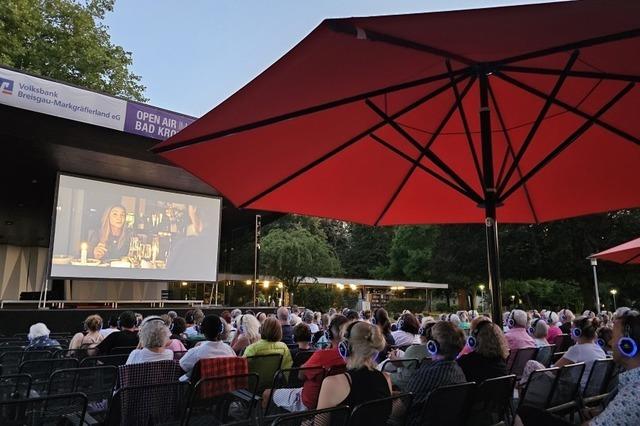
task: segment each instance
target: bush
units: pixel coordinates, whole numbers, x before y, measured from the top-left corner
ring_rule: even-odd
[[[401,311],[408,310],[414,313],[419,313],[423,312],[426,308],[426,299],[393,299],[386,303],[385,309],[390,313],[390,315],[403,313]]]
[[[434,307],[435,312],[446,313],[453,313],[458,312],[459,308],[457,304],[451,304],[451,306],[448,306],[446,302],[437,302]]]

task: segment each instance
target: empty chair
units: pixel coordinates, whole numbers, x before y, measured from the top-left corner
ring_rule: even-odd
[[[349,419],[349,425],[355,426],[364,425],[376,425],[380,424],[403,425],[407,422],[413,397],[412,393],[403,393],[384,398],[369,401],[354,407]],[[388,412],[389,414],[386,418],[378,413]]]
[[[182,374],[182,370],[177,362],[173,360],[165,360],[152,362],[127,365],[122,365],[118,367],[118,386],[119,388],[170,382],[177,381]]]
[[[29,397],[31,385],[31,377],[27,374],[16,374],[14,375],[0,376],[0,401],[21,399],[25,399]]]
[[[259,377],[254,373],[237,375],[201,378],[192,390],[183,420],[183,425],[196,424],[253,424],[257,418],[257,407],[260,399],[258,391]]]
[[[559,369],[557,366],[552,368],[542,369],[534,371],[531,373],[520,395],[519,402],[519,406],[531,406],[542,409],[546,409],[549,405],[558,375]]]
[[[127,354],[122,354],[118,355],[91,356],[90,356],[81,360],[80,367],[88,367],[106,365],[110,365],[118,367],[125,364],[127,360],[128,356]]]
[[[280,354],[269,354],[267,355],[260,355],[247,357],[249,372],[256,373],[259,377],[259,391],[261,392],[268,388],[273,388],[273,381],[275,374],[281,367],[283,356]]]
[[[87,402],[86,396],[80,393],[16,400],[0,401],[0,424],[5,425],[35,425],[44,426],[49,425],[53,426],[62,425],[76,425],[80,426],[84,424]]]
[[[538,347],[538,351],[535,359],[547,368],[551,365],[552,358],[555,351],[555,345],[550,345],[546,346]]]
[[[349,419],[350,409],[348,406],[341,406],[318,410],[314,410],[297,413],[282,415],[277,417],[272,421],[271,426],[298,426],[302,425],[309,426],[346,426]]]
[[[28,351],[30,350],[25,350],[22,357],[22,362],[26,361],[37,360],[41,360],[50,359],[52,355],[53,351],[41,350],[36,350]]]
[[[581,379],[585,369],[585,363],[568,364],[561,367],[552,394],[549,406],[547,408],[548,411],[556,413],[565,413],[575,411],[578,407],[576,402],[581,386]]]
[[[512,398],[516,379],[516,375],[509,375],[485,380],[479,385],[474,393],[469,418],[467,422],[467,426],[487,426],[496,424],[502,421],[506,424],[510,424],[509,417]]]
[[[410,418],[419,415],[419,424],[424,425],[438,426],[442,425],[453,426],[462,426],[466,423],[476,385],[474,382],[443,386],[438,388],[429,394],[425,402],[420,409],[411,410]]]
[[[20,362],[21,364],[24,351],[22,350],[18,350],[16,351],[7,351],[0,353],[0,365],[2,365],[2,374],[5,375],[17,374],[19,370]]]
[[[179,424],[185,407],[189,387],[189,383],[175,382],[169,383],[159,383],[121,388],[116,391],[109,406],[108,412],[105,424],[111,426],[148,425]]]
[[[602,402],[608,394],[608,386],[614,371],[615,365],[612,359],[601,359],[594,362],[592,367],[585,387],[582,393],[582,405],[589,406]]]
[[[20,365],[19,372],[21,374],[29,374],[32,379],[31,389],[39,395],[43,395],[46,391],[47,384],[50,376],[55,370],[73,368],[78,368],[78,360],[71,358],[65,359],[56,359],[34,360],[25,361]]]
[[[526,363],[530,360],[535,359],[537,354],[538,348],[522,348],[511,353],[507,362],[508,367],[509,365],[509,374],[515,374],[518,379],[522,376]]]

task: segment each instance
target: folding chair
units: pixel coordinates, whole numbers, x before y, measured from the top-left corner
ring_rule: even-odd
[[[96,352],[95,349],[61,349],[53,352],[51,358],[61,359],[66,358],[73,358],[77,359],[81,361],[89,356],[89,351]]]
[[[367,419],[375,418],[377,420],[376,424],[387,424],[397,426],[405,425],[408,419],[411,405],[413,398],[413,394],[409,393],[402,393],[383,398],[372,400],[354,407],[351,413],[348,424],[352,426],[357,426],[371,424]]]
[[[94,356],[90,356],[81,360],[80,367],[89,367],[107,365],[115,366],[117,367],[125,364],[129,356],[125,354],[119,355],[112,355]]]
[[[147,425],[179,425],[186,403],[190,384],[185,382],[173,382],[169,383],[157,383],[139,386],[125,387],[117,390],[112,399],[106,418],[105,425],[114,426]]]
[[[122,355],[124,354],[129,355],[132,351],[136,349],[136,348],[137,347],[134,346],[130,347],[115,347],[110,350],[109,355]]]
[[[323,367],[320,366],[316,367],[302,367],[278,370],[274,378],[273,385],[270,392],[266,407],[264,411],[265,416],[271,416],[278,413],[287,412],[284,410],[278,410],[277,406],[273,403],[273,395],[275,390],[281,389],[302,388],[306,380],[314,380],[322,383],[326,373],[326,371]]]
[[[577,402],[579,393],[581,388],[581,379],[585,369],[585,363],[576,363],[563,366],[560,369],[547,411],[556,414],[560,414],[573,413],[578,410],[579,406]]]
[[[158,361],[126,365],[122,365],[118,367],[118,378],[117,387],[120,388],[144,385],[150,385],[156,383],[164,383],[177,381],[183,372],[178,363],[178,362],[171,360]]]
[[[555,345],[550,345],[546,346],[538,347],[538,352],[535,359],[547,368],[551,365],[552,358],[555,351]]]
[[[293,360],[293,367],[300,367],[304,365],[311,357],[314,353],[314,351],[303,351],[301,352],[299,351],[294,355]]]
[[[522,376],[526,363],[530,360],[535,359],[539,348],[525,348],[519,349],[511,353],[507,361],[507,365],[509,366],[509,374],[515,374],[518,380]]]
[[[584,407],[594,406],[602,403],[609,393],[608,390],[608,386],[614,373],[615,365],[611,358],[606,359],[596,360],[593,364],[586,384],[581,396],[581,406]]]
[[[475,382],[470,382],[459,384],[439,387],[429,394],[426,400],[419,411],[419,424],[426,426],[438,426],[442,425],[453,426],[464,426],[467,420],[476,386]],[[409,415],[416,415],[414,413]]]
[[[31,386],[31,376],[27,374],[16,374],[14,375],[0,376],[0,401],[4,401],[20,399],[26,399],[29,397]]]
[[[505,425],[511,424],[510,418],[511,412],[511,404],[516,378],[515,374],[488,379],[479,385],[473,395],[473,400],[467,426],[488,426],[498,424],[503,421]]]
[[[204,424],[245,425],[258,424],[257,408],[260,398],[258,391],[259,376],[254,373],[237,375],[201,378],[193,388],[183,418],[183,425]]]
[[[314,410],[284,415],[276,417],[271,424],[271,426],[346,426],[350,415],[350,408],[347,406],[342,406],[319,410]]]
[[[187,352],[188,351],[174,351],[174,358],[172,358],[176,361],[179,361]]]
[[[525,386],[520,394],[519,401],[519,407],[525,406],[530,406],[542,409],[548,408],[558,375],[560,369],[557,367],[550,368],[533,371],[529,377]]]
[[[56,370],[74,368],[78,368],[78,360],[71,358],[65,359],[55,359],[31,360],[22,362],[19,368],[19,374],[29,374],[32,379],[31,390],[35,392],[41,397],[45,394],[50,375]]]
[[[7,351],[0,353],[0,365],[2,365],[2,374],[5,375],[17,374],[19,369],[20,363],[22,362],[23,350],[17,350],[13,351]]]
[[[42,426],[75,425],[82,426],[84,423],[87,404],[87,400],[86,396],[80,393],[68,394],[44,397],[16,400],[0,401],[0,424],[5,425],[35,425]]]
[[[576,343],[574,341],[569,334],[560,334],[555,337],[553,342],[556,346],[556,352],[565,352]]]
[[[266,355],[261,355],[246,357],[248,364],[249,372],[256,373],[259,377],[259,392],[261,393],[266,389],[273,387],[273,381],[275,374],[281,367],[283,355],[279,354],[270,354]]]

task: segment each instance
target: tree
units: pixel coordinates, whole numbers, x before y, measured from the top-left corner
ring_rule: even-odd
[[[350,244],[348,249],[341,258],[341,263],[347,277],[356,278],[373,278],[375,271],[385,266],[388,262],[388,257],[394,234],[394,228],[390,227],[375,227],[363,225],[351,225]]]
[[[273,228],[266,234],[262,241],[262,248],[261,253],[264,270],[266,274],[271,275],[283,282],[286,290],[291,293],[296,292],[300,283],[307,278],[313,278],[323,275],[331,276],[339,273],[341,268],[338,258],[325,239],[308,231],[300,226],[296,226],[288,229]]]
[[[110,94],[140,101],[148,101],[144,96],[145,87],[140,83],[141,78],[129,70],[132,60],[131,53],[111,42],[107,27],[102,21],[106,13],[113,10],[114,0],[2,0],[0,4],[0,63],[47,77]]]

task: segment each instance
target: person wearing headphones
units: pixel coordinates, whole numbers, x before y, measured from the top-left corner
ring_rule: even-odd
[[[565,308],[558,312],[558,316],[561,323],[559,327],[563,334],[571,334],[572,323],[575,318],[575,316],[571,310]]]
[[[274,318],[267,318],[260,329],[260,340],[247,346],[244,351],[243,356],[248,357],[259,355],[280,354],[282,357],[281,369],[288,369],[292,367],[293,362],[290,351],[287,345],[281,341],[283,336],[281,326],[278,320]]]
[[[540,347],[549,346],[548,337],[549,330],[549,326],[544,318],[538,318],[532,320],[529,327],[529,333],[534,339],[536,347]]]
[[[355,321],[350,323],[344,328],[341,341],[338,346],[338,351],[347,364],[347,371],[343,374],[339,374],[327,377],[323,381],[319,396],[317,408],[321,409],[342,406],[355,407],[366,402],[391,396],[392,387],[389,375],[376,369],[375,359],[378,352],[384,349],[385,341],[378,327],[363,321]],[[391,402],[378,404],[365,411],[361,412],[354,424],[369,425],[385,424],[391,413]]]
[[[293,329],[293,337],[297,346],[296,348],[290,347],[291,355],[293,359],[293,368],[299,367],[307,360],[310,355],[306,355],[303,353],[312,353],[317,349],[311,344],[313,336],[309,325],[303,322],[296,325]],[[303,355],[298,356],[299,354]]]
[[[222,357],[235,357],[236,355],[233,349],[223,341],[226,336],[226,322],[216,315],[208,315],[203,318],[200,328],[200,330],[204,335],[207,340],[188,350],[186,354],[179,360],[180,367],[185,371],[184,375],[180,377],[180,381],[188,381],[191,376],[193,368],[200,359]]]
[[[294,343],[293,338],[293,328],[290,323],[291,315],[289,309],[283,306],[277,309],[276,314],[277,319],[281,325],[282,333],[282,342],[288,345]]]
[[[547,340],[548,344],[554,344],[555,338],[559,335],[564,334],[558,325],[559,321],[559,317],[558,314],[552,311],[547,311],[540,317],[545,320],[548,326]]]
[[[250,314],[244,314],[236,318],[236,329],[237,331],[231,343],[232,349],[238,354],[242,353],[247,346],[260,340],[260,334],[259,330],[261,325],[257,318]]]
[[[421,344],[417,345],[412,345],[404,352],[399,349],[389,352],[389,360],[404,359],[416,359],[421,362],[424,359],[428,357],[426,347],[427,341],[432,340],[431,329],[436,323],[432,318],[431,320],[426,322],[421,326],[418,334],[420,339]],[[408,381],[415,373],[417,366],[413,368],[405,366],[406,367],[398,368],[390,373],[392,384],[401,390],[405,389]],[[378,367],[383,370],[385,361]]]
[[[96,346],[96,349],[99,355],[109,355],[112,348],[119,347],[134,347],[138,345],[139,341],[138,335],[136,331],[136,317],[133,311],[125,311],[120,314],[118,320],[119,332],[112,333],[105,338],[101,343]]]
[[[407,346],[420,343],[418,333],[420,325],[415,316],[410,313],[404,313],[399,319],[397,323],[397,330],[391,333],[396,345],[399,346]]]
[[[139,328],[139,341],[138,348],[133,350],[126,361],[126,365],[167,360],[173,360],[174,355],[172,350],[165,348],[169,342],[170,332],[163,319],[158,316],[149,316],[143,320]]]
[[[582,389],[586,385],[592,367],[595,360],[606,358],[606,354],[600,346],[596,342],[597,334],[597,330],[599,326],[599,320],[594,317],[580,317],[573,320],[571,335],[576,344],[570,347],[562,357],[555,364],[556,367],[561,367],[565,365],[583,362],[585,363],[585,369],[581,381]]]
[[[507,375],[506,360],[509,355],[509,351],[507,343],[502,330],[496,325],[492,323],[490,319],[486,318],[474,324],[467,339],[467,345],[471,352],[458,358],[457,362],[463,371],[467,381],[473,381],[479,384],[488,379]]]
[[[528,334],[527,325],[528,318],[526,312],[520,309],[512,310],[506,320],[507,331],[505,335],[509,348],[512,351],[525,348],[531,348],[536,347],[533,337]]]

